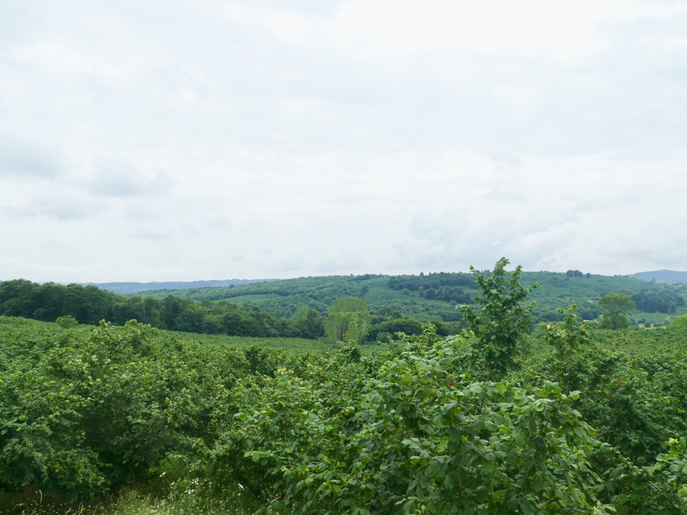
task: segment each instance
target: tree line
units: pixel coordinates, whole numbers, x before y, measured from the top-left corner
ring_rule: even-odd
[[[334,300],[323,314],[303,304],[288,318],[259,308],[249,303],[235,303],[225,300],[214,302],[206,299],[199,302],[173,295],[160,298],[118,295],[95,287],[76,284],[64,285],[53,283],[40,284],[25,280],[15,280],[0,283],[0,315],[20,317],[69,325],[69,319],[79,324],[97,325],[102,320],[121,326],[130,320],[136,320],[156,328],[191,333],[262,337],[296,337],[314,339],[327,335],[334,342],[352,338],[358,343],[375,342],[381,334],[381,341],[388,341],[395,333],[420,334],[422,326],[420,322],[388,307],[369,313],[366,303],[357,297],[346,297]],[[461,324],[436,322],[439,334],[446,335],[461,332]]]
[[[172,294],[160,299],[138,296],[126,297],[92,286],[82,286],[78,284],[63,285],[52,283],[39,284],[24,280],[14,280],[0,283],[0,315],[24,317],[42,321],[53,322],[61,317],[70,316],[81,324],[96,325],[102,320],[118,325],[123,325],[131,319],[162,329],[207,334],[222,334],[238,336],[316,338],[323,335],[323,319],[318,312],[305,306],[296,311],[293,316],[287,319],[246,303],[238,304],[224,300],[214,303],[207,300],[199,303]]]

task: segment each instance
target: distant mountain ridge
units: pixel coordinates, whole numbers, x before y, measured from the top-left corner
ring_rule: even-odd
[[[180,290],[197,288],[216,287],[225,287],[237,285],[274,281],[277,279],[257,279],[253,280],[239,279],[230,279],[228,280],[212,280],[190,281],[162,282],[148,282],[144,283],[134,282],[87,283],[82,284],[85,286],[90,285],[119,294],[132,294],[146,291],[161,290]]]
[[[649,281],[654,280],[659,283],[664,283],[668,282],[675,283],[683,283],[687,282],[687,272],[683,271],[664,270],[641,272],[629,275],[629,277],[634,277],[642,280]]]

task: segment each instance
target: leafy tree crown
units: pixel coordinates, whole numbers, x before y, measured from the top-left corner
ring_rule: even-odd
[[[534,303],[523,305],[523,301],[532,290],[538,287],[536,283],[528,287],[522,286],[520,282],[522,267],[518,266],[512,273],[505,270],[510,261],[504,257],[499,260],[490,274],[480,274],[474,267],[470,269],[481,292],[481,296],[473,298],[480,309],[465,305],[460,308],[468,327],[477,336],[474,345],[476,363],[479,367],[497,375],[503,375],[516,366],[516,358],[520,351],[520,341],[522,334],[529,330],[530,318]]]

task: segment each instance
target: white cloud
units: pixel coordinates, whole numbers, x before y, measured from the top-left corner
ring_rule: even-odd
[[[175,182],[165,170],[158,169],[150,174],[142,173],[133,162],[119,155],[113,155],[108,157],[95,159],[95,172],[89,179],[85,179],[84,183],[90,192],[95,195],[108,197],[126,197],[150,194],[159,195],[167,193]]]
[[[599,2],[585,1],[568,4],[554,3],[541,0],[527,0],[519,2],[486,1],[482,2],[435,0],[420,2],[408,0],[395,1],[385,0],[353,0],[342,5],[333,22],[324,25],[327,32],[332,34],[344,44],[351,44],[370,52],[380,48],[385,52],[400,53],[416,53],[430,51],[472,51],[489,53],[526,54],[544,54],[555,59],[586,55],[601,48],[604,43],[593,34],[591,23],[600,12]]]
[[[0,134],[0,178],[9,176],[22,177],[28,179],[42,179],[53,178],[65,172],[65,159],[57,150],[29,141],[22,140]]]
[[[320,273],[411,272],[491,267],[503,254],[527,268],[622,273],[654,268],[687,268],[687,247],[679,236],[686,221],[684,202],[687,130],[682,122],[687,115],[684,40],[687,12],[681,2],[628,0],[563,4],[541,0],[468,2],[388,0],[345,1],[115,2],[62,4],[41,1],[14,5],[0,25],[0,240],[0,279],[23,275],[42,280],[148,280],[294,276]]]
[[[2,185],[5,193],[0,204],[0,215],[7,216],[7,224],[15,224],[18,219],[35,219],[36,229],[41,234],[41,219],[50,218],[61,221],[87,220],[105,210],[107,206],[80,192],[61,187],[57,184],[45,184],[37,188],[27,188],[25,181],[17,182],[5,181]]]

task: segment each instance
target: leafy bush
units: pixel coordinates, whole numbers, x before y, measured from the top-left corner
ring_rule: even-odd
[[[83,503],[126,485],[156,485],[165,473],[175,477],[169,493],[194,492],[183,497],[187,510],[212,505],[228,507],[239,491],[252,510],[264,513],[381,514],[535,514],[612,513],[635,515],[687,513],[687,359],[683,318],[679,316],[669,329],[596,329],[575,315],[574,306],[528,335],[530,308],[524,301],[530,287],[520,285],[520,269],[507,273],[502,259],[490,274],[475,276],[482,293],[476,306],[465,309],[464,323],[474,331],[442,338],[431,323],[416,334],[399,334],[380,348],[362,347],[351,341],[323,353],[278,351],[254,342],[237,348],[211,336],[195,342],[189,334],[170,334],[133,320],[120,327],[103,322],[95,329],[70,323],[47,324],[0,316],[0,491],[28,495],[36,489],[54,498]],[[161,312],[184,324],[224,324],[217,313],[229,314],[234,309],[196,303],[184,316],[185,304],[171,298]],[[13,282],[14,296],[3,304],[20,311],[33,288],[30,283]],[[248,305],[245,326],[270,331],[269,321]],[[391,310],[375,313],[377,325],[389,328],[406,320]],[[307,307],[291,318],[307,329],[319,320]],[[571,282],[587,283],[578,277],[565,277]]]
[[[68,328],[76,327],[79,325],[77,320],[73,316],[69,315],[64,315],[66,316],[61,316],[56,319],[55,323],[59,326],[65,329],[70,329]]]

